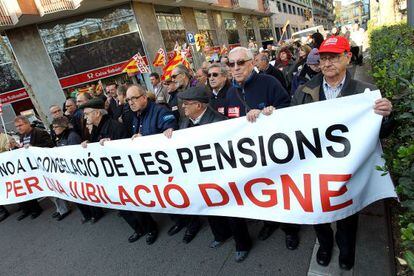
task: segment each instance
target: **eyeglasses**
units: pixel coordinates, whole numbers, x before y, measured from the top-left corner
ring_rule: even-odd
[[[132,101],[136,101],[144,95],[143,93],[142,95],[138,96],[134,96],[130,98],[126,98],[125,101],[128,103]]]
[[[245,65],[246,62],[251,60],[253,59],[247,59],[245,60],[241,59],[243,60],[234,61],[230,61],[226,64],[230,67],[234,67],[237,63],[238,66],[242,66]]]
[[[218,77],[219,75],[219,73],[209,73],[208,76],[208,78],[214,77]]]
[[[325,63],[329,61],[331,63],[337,63],[343,55],[344,54],[339,54],[335,55],[321,55],[320,58],[320,63]]]
[[[182,73],[177,73],[179,74],[171,75],[171,79],[175,79],[177,76],[181,74]]]

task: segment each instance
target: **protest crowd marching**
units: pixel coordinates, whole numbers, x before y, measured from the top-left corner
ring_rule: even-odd
[[[362,65],[362,42],[350,42],[352,36],[351,32],[341,33],[336,29],[325,37],[316,31],[305,44],[298,41],[290,43],[281,42],[276,45],[267,45],[267,49],[259,48],[252,40],[247,47],[236,47],[202,63],[201,68],[193,68],[183,59],[164,69],[163,76],[155,72],[150,74],[152,88],[147,89],[138,84],[126,83],[100,83],[83,92],[68,98],[63,102],[50,106],[50,114],[53,119],[49,131],[33,126],[25,116],[17,116],[13,121],[21,140],[1,134],[1,151],[13,150],[24,147],[63,147],[69,145],[80,145],[86,149],[90,143],[99,143],[104,147],[109,140],[128,139],[139,140],[141,136],[164,134],[168,140],[178,130],[246,116],[246,124],[254,124],[260,117],[272,114],[274,110],[361,93],[367,88],[376,89],[373,85],[355,80],[347,69],[350,63]],[[330,262],[335,239],[340,251],[338,263],[342,269],[349,270],[354,265],[358,212],[344,219],[336,221],[336,235],[329,223],[313,225],[319,244],[316,263],[326,267]],[[246,219],[210,215],[207,219],[213,236],[209,248],[217,248],[230,238],[234,238],[236,246],[235,260],[240,263],[248,256],[254,237],[250,236]],[[144,236],[148,245],[156,242],[159,229],[156,221],[150,213],[121,210],[119,214],[133,230],[128,240],[131,244]],[[257,240],[265,241],[278,228],[284,231],[287,250],[295,250],[300,242],[300,224],[294,224],[263,221]],[[200,216],[170,214],[171,224],[167,235],[175,235],[183,230],[183,243],[188,244],[195,238],[202,225]],[[383,117],[379,139],[392,132],[392,102],[383,98],[373,103],[375,113]],[[97,223],[107,212],[103,208],[75,203],[81,214],[81,223]],[[21,220],[27,217],[34,219],[42,213],[42,208],[36,199],[19,203],[20,214],[17,219]],[[59,221],[69,215],[75,204],[56,198],[51,198],[56,208],[52,216]],[[1,205],[1,221],[9,216],[7,207]]]

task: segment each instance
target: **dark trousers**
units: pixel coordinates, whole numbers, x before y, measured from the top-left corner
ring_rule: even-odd
[[[264,225],[265,226],[277,228],[279,227],[284,231],[286,235],[294,235],[298,233],[300,229],[300,225],[298,224],[283,223],[270,221],[263,221]]]
[[[350,59],[356,64],[362,64],[362,61],[363,57],[361,52],[360,54],[360,47],[356,46],[355,47],[351,47],[352,58]]]
[[[209,216],[208,220],[215,240],[220,242],[224,241],[233,236],[236,244],[236,251],[249,251],[252,246],[252,242],[250,237],[245,219],[239,218],[228,217],[214,216]]]
[[[0,213],[8,213],[8,211],[4,206],[0,205]]]
[[[22,210],[24,214],[28,214],[39,213],[43,211],[43,210],[36,199],[32,200],[31,200],[24,202],[19,203],[19,205]]]
[[[157,231],[157,224],[149,213],[141,212],[127,211],[121,210],[120,214],[135,232],[144,234],[146,233],[153,232]]]
[[[340,251],[340,255],[347,256],[353,256],[355,252],[356,238],[357,229],[358,225],[358,213],[351,216],[336,222],[337,229],[335,237],[338,247]],[[314,225],[314,227],[320,246],[326,250],[331,250],[333,246],[334,239],[333,235],[333,231],[330,224],[329,223],[323,224]]]
[[[172,221],[177,225],[184,227],[188,228],[187,229],[190,233],[194,233],[198,232],[201,226],[201,222],[199,218],[199,216],[187,215],[181,215],[171,214],[169,215]]]
[[[98,219],[102,217],[103,216],[103,212],[102,208],[98,207],[91,206],[82,204],[76,204],[84,218],[88,220],[92,218],[92,217]]]

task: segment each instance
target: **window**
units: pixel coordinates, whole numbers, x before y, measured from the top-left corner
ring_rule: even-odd
[[[130,5],[126,5],[118,7],[104,10],[39,25],[38,27],[40,35],[45,45],[51,59],[52,63],[59,78],[94,69],[126,61],[139,51],[143,55],[145,55],[141,39],[139,34],[135,17]]]
[[[247,39],[248,41],[251,40],[256,41],[256,38],[253,26],[253,24],[251,16],[247,15],[243,15],[242,18],[243,26],[245,30]]]
[[[277,1],[277,5],[279,13],[280,12],[282,12],[281,4],[280,1]]]
[[[296,15],[296,7],[294,6],[292,6],[293,14]]]
[[[283,12],[286,13],[287,13],[286,3],[283,3]]]
[[[167,51],[172,51],[174,48],[177,41],[181,45],[186,43],[186,33],[180,11],[180,9],[175,7],[159,6],[155,6],[155,10],[159,28]]]
[[[291,5],[288,5],[289,14],[293,14],[292,13]]]
[[[262,41],[269,41],[274,39],[271,26],[270,18],[268,17],[264,17],[262,18],[258,18],[258,23],[261,37]]]
[[[206,11],[199,11],[195,10],[194,12],[198,30],[201,33],[205,36],[206,40],[206,44],[210,46],[214,46],[214,42],[216,37],[216,31],[211,28],[207,13]]]
[[[240,40],[237,27],[236,21],[231,13],[228,13],[222,12],[224,27],[225,27],[228,39],[228,43],[231,44],[236,44],[240,43]]]

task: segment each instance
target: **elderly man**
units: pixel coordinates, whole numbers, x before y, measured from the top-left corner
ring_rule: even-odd
[[[278,70],[273,66],[268,62],[270,62],[269,57],[266,53],[260,53],[256,55],[255,60],[255,64],[261,74],[266,74],[272,76],[278,80],[285,89],[287,89],[287,86],[285,78],[283,74],[280,70]]]
[[[78,118],[74,121],[73,129],[81,136],[83,142],[90,139],[90,133],[87,127],[86,120],[83,115],[83,110],[81,109],[77,109],[79,110],[79,114]],[[78,107],[79,107],[85,104],[90,100],[92,99],[92,96],[88,93],[78,93],[76,99],[76,103]]]
[[[249,122],[255,122],[262,112],[266,114],[274,108],[282,108],[290,105],[290,97],[279,81],[272,77],[264,74],[259,74],[254,70],[253,57],[251,51],[243,47],[236,47],[229,52],[229,64],[234,79],[232,85],[227,94],[226,101],[227,108],[226,115],[230,118],[235,118],[245,116]],[[286,247],[290,250],[296,249],[299,243],[298,230],[299,232],[299,225],[289,224],[282,224],[282,229],[286,235]],[[280,223],[272,222],[264,222],[264,226],[259,233],[259,240],[266,240],[278,227]]]
[[[292,105],[299,105],[318,101],[334,99],[338,97],[348,96],[364,92],[366,88],[376,89],[373,85],[352,79],[351,75],[346,69],[351,59],[350,46],[348,41],[344,38],[340,36],[332,36],[323,42],[319,48],[320,60],[320,66],[322,73],[316,76],[302,86],[299,87],[292,100]],[[337,229],[335,237],[339,250],[339,264],[342,269],[349,270],[353,267],[354,263],[356,236],[358,220],[358,213],[336,222]],[[319,243],[319,248],[317,252],[317,263],[323,266],[327,266],[330,262],[334,239],[332,230],[330,224],[320,224],[314,226]],[[374,104],[374,112],[384,117],[380,132],[380,138],[390,133],[393,127],[393,120],[389,119],[392,109],[392,103],[388,100],[383,98],[378,100]],[[334,114],[329,114],[329,116],[334,116]]]
[[[150,101],[147,96],[144,88],[138,85],[132,85],[127,89],[125,101],[129,104],[131,110],[129,118],[122,122],[132,135],[133,133],[133,138],[150,135],[163,133],[169,138],[173,130],[177,128],[177,124],[174,116],[168,108]],[[146,242],[148,245],[152,244],[156,241],[158,234],[157,224],[149,213],[142,212],[122,211],[121,215],[135,231],[130,237],[128,241],[133,242],[137,240],[147,232]]]
[[[208,80],[207,74],[208,76],[208,69],[203,68],[199,68],[196,72],[196,75],[197,83],[201,85],[208,85],[207,78]]]
[[[35,146],[38,147],[54,147],[54,143],[53,143],[49,134],[45,131],[31,126],[30,121],[24,116],[17,116],[14,120],[14,124],[16,129],[20,136],[20,146],[23,147]],[[43,211],[36,199],[34,199],[19,204],[23,212],[23,215],[18,216],[17,220],[21,220],[25,218],[30,215],[32,219],[37,218]]]
[[[230,86],[228,79],[227,65],[216,63],[210,66],[208,70],[208,81],[212,91],[210,102],[210,106],[215,110],[224,115],[226,103],[226,98],[227,92]]]
[[[179,95],[180,99],[183,100],[183,105],[185,117],[180,125],[180,129],[182,129],[222,121],[227,118],[209,107],[210,94],[206,87],[193,87],[188,89]],[[208,220],[215,240],[210,244],[210,248],[217,248],[223,244],[227,239],[233,236],[236,244],[236,262],[242,262],[248,255],[252,244],[245,219],[215,216],[210,216]],[[213,67],[217,69],[221,67]]]
[[[51,105],[49,109],[50,114],[52,118],[53,119],[60,118],[64,116],[64,114],[60,106],[58,105]],[[49,126],[50,131],[50,135],[53,142],[56,140],[56,135],[52,125]]]
[[[111,118],[115,119],[119,118],[122,112],[122,110],[119,106],[118,100],[117,97],[117,91],[118,85],[115,83],[110,83],[106,85],[107,100],[106,101],[108,114]]]
[[[155,72],[154,72],[150,74],[150,80],[151,84],[153,87],[153,91],[155,95],[156,99],[155,102],[159,104],[167,104],[169,99],[169,95],[167,91],[166,87],[164,87],[161,81],[159,74]]]

